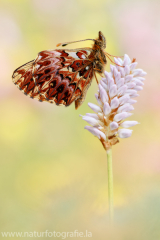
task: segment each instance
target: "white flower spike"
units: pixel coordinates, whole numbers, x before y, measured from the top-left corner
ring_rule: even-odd
[[[132,104],[136,103],[136,100],[131,99],[138,96],[137,92],[143,89],[145,72],[141,69],[136,69],[137,63],[134,58],[132,62],[127,54],[125,54],[123,62],[121,58],[114,58],[115,63],[119,65],[115,65],[117,66],[110,65],[111,72],[104,72],[105,78],[101,79],[99,86],[98,94],[95,94],[95,96],[99,106],[92,103],[88,103],[89,107],[96,113],[87,113],[86,116],[82,116],[84,120],[88,122],[91,126],[86,126],[85,129],[86,129],[99,138],[103,145],[106,150],[110,149],[112,145],[114,145],[119,142],[119,138],[127,138],[131,136],[133,130],[127,129],[139,123],[136,121],[123,121],[128,117],[132,115],[133,108]]]

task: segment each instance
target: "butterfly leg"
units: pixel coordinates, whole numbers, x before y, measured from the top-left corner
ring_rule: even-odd
[[[97,79],[95,71],[94,70],[94,74],[97,84],[99,84],[98,80]]]

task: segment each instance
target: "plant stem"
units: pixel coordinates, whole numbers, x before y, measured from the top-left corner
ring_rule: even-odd
[[[112,149],[108,149],[110,150],[107,150],[107,155],[108,171],[108,191],[109,207],[109,211],[110,221],[112,224],[113,220],[114,211],[113,206],[113,177],[112,162]]]

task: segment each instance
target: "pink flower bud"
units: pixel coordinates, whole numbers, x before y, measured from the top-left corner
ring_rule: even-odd
[[[137,65],[137,62],[133,62],[135,63],[131,63],[130,68],[131,71],[134,70]]]
[[[117,129],[119,126],[117,122],[112,122],[111,121],[110,126],[111,131]]]
[[[118,122],[125,119],[126,118],[132,115],[132,113],[124,112],[120,113],[119,113],[115,115],[113,120],[117,122]]]
[[[105,102],[103,107],[103,111],[105,116],[109,114],[111,111],[111,107],[110,107],[108,102]]]
[[[119,125],[122,127],[127,128],[137,125],[139,123],[136,121],[125,121]]]
[[[121,138],[127,138],[131,136],[132,132],[132,130],[128,129],[119,129],[118,132],[118,136]]]
[[[92,103],[88,103],[88,105],[93,111],[99,113],[97,112],[101,112],[101,108],[98,106]]]
[[[119,101],[117,97],[114,97],[111,101],[111,109],[114,109],[118,108],[119,105]]]
[[[100,124],[99,125],[100,122],[96,119],[89,116],[84,116],[81,118],[90,124],[90,125],[95,126],[99,126]]]
[[[86,129],[92,133],[93,135],[98,137],[99,139],[102,138],[105,140],[106,140],[106,138],[105,134],[101,131],[94,127],[89,126],[85,126],[85,130]]]
[[[99,84],[100,97],[102,102],[104,103],[108,101],[108,96],[106,90],[102,87],[103,86]]]
[[[110,97],[111,98],[112,98],[117,95],[117,86],[114,84],[110,89],[109,93]]]

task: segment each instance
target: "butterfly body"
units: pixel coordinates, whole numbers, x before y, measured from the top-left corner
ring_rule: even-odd
[[[82,104],[85,98],[88,89],[96,72],[100,74],[104,73],[104,68],[107,62],[104,50],[103,50],[106,46],[106,42],[105,38],[101,32],[99,32],[99,39],[94,40],[94,44],[92,48],[74,49],[60,49],[43,51],[39,53],[36,59],[31,61],[27,63],[15,70],[12,77],[14,82],[23,93],[27,95],[40,101],[45,101],[59,105],[63,105],[68,106],[75,101],[75,105],[76,109]]]

